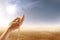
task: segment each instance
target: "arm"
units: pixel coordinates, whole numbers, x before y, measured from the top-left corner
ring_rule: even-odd
[[[0,36],[0,40],[6,40],[7,36],[8,38],[9,30],[5,30],[7,31],[4,31],[2,35]]]
[[[4,32],[3,33],[0,37],[0,40],[6,40],[8,36],[9,33],[14,30],[20,27],[22,24],[24,20],[24,16],[21,18],[17,18],[12,21],[9,25],[8,29]]]

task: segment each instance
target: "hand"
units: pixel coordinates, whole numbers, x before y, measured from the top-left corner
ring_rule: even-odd
[[[14,19],[9,25],[9,26],[8,30],[11,31],[16,29],[20,27],[22,24],[24,20],[24,15],[23,17]]]

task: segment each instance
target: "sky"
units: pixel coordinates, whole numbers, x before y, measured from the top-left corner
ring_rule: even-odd
[[[46,29],[44,30],[48,30],[53,29],[51,30],[59,29],[60,27],[59,28],[60,24],[60,0],[0,0],[0,14],[1,18],[0,16],[1,20],[1,24],[0,22],[1,26],[3,26],[1,25],[6,24],[4,26],[8,24],[9,24],[9,23],[12,19],[16,17],[20,17],[24,14],[25,15],[25,19],[23,25],[21,26],[26,26],[21,29],[23,29],[36,30],[34,29],[39,30],[41,29],[42,30]],[[12,8],[12,9],[11,10],[11,8]],[[2,20],[3,20],[3,21],[2,22]],[[3,22],[4,20],[4,23]],[[1,28],[2,28],[2,27],[1,27]]]

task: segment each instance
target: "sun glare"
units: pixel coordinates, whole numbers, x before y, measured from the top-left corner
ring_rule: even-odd
[[[6,7],[6,12],[9,14],[14,14],[16,11],[16,5],[10,5]]]
[[[16,12],[16,5],[7,5],[4,7],[1,3],[0,5],[0,29],[4,29],[8,27],[6,26],[10,23],[8,22],[12,20],[9,19],[13,17],[9,17],[15,14]],[[5,16],[8,15],[10,16]],[[5,15],[5,13],[6,13],[6,14]]]

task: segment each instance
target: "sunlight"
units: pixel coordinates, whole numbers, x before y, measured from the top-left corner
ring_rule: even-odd
[[[9,14],[14,14],[16,11],[16,5],[10,5],[6,7],[6,12]]]
[[[12,18],[12,14],[13,16],[16,12],[16,5],[6,5],[6,7],[4,7],[1,3],[0,5],[0,29],[4,29],[7,28],[8,25],[11,20],[10,19]],[[8,15],[8,16],[7,17],[7,15]]]

